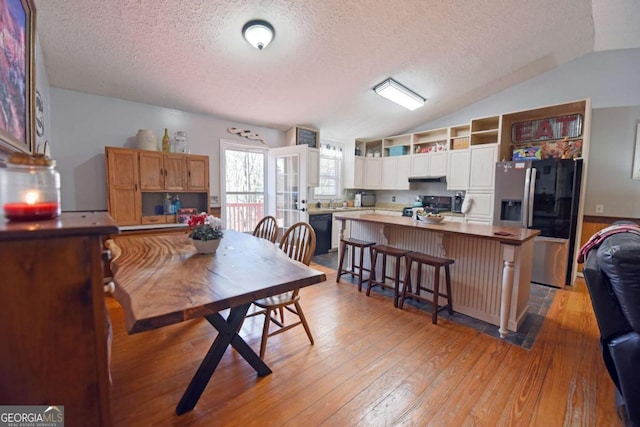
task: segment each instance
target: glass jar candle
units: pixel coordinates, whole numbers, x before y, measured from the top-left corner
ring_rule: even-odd
[[[60,175],[55,169],[55,163],[48,165],[16,164],[9,163],[6,168],[0,168],[0,203],[4,215],[7,219],[15,221],[31,221],[55,218],[61,214],[60,191]]]

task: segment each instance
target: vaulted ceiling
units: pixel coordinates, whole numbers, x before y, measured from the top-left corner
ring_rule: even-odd
[[[547,0],[525,1],[501,0],[262,0],[36,0],[37,26],[50,86],[222,117],[240,122],[285,130],[296,124],[320,128],[323,136],[340,139],[366,138],[402,133],[595,50],[640,48],[640,0]],[[373,93],[373,86],[390,76],[429,99],[424,107],[411,112]],[[275,27],[275,39],[263,52],[252,48],[241,36],[242,25],[252,19],[265,19]]]

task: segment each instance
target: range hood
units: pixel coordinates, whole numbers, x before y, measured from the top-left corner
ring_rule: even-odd
[[[408,180],[410,183],[413,182],[446,182],[446,178],[445,176],[442,176],[438,177],[409,177]]]

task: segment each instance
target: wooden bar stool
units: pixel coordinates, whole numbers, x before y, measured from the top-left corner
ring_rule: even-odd
[[[366,295],[369,296],[372,287],[376,285],[394,290],[394,307],[398,307],[398,302],[400,294],[400,283],[403,283],[400,279],[400,268],[401,260],[409,251],[392,247],[385,245],[375,245],[371,247],[372,258],[371,265],[371,272],[368,284]],[[386,276],[386,268],[387,256],[394,257],[396,261],[394,276]],[[376,280],[376,275],[375,271],[378,254],[382,255],[382,276],[381,281]],[[386,278],[394,280],[394,287],[385,283]]]
[[[370,259],[372,259],[371,248],[376,243],[350,238],[343,238],[340,243],[341,247],[340,249],[341,253],[336,281],[337,284],[342,274],[351,274],[352,277],[358,277],[358,291],[361,292],[363,280],[362,275],[364,271],[371,272],[371,270],[363,267],[364,253],[365,248],[369,248],[369,253]],[[347,246],[351,247],[351,269],[343,269],[343,264]],[[355,265],[355,248],[360,248],[359,265]],[[369,278],[365,279],[365,282],[369,280],[371,274],[369,274]],[[354,272],[357,267],[358,273]]]
[[[452,298],[450,274],[450,270],[449,266],[455,262],[451,259],[437,257],[418,252],[410,252],[405,255],[406,259],[406,270],[403,289],[400,304],[400,309],[402,309],[406,298],[412,298],[424,301],[432,302],[433,307],[432,314],[432,323],[437,325],[437,319],[438,311],[446,307],[448,310],[449,314],[453,314],[452,305]],[[434,281],[433,290],[421,286],[422,264],[434,267]],[[445,267],[446,290],[447,294],[445,295],[439,292],[440,267]],[[413,261],[417,263],[417,280],[415,293],[411,290],[411,270]],[[433,302],[419,294],[422,289],[433,294]],[[447,305],[440,307],[438,305],[438,297],[445,297],[447,300]]]

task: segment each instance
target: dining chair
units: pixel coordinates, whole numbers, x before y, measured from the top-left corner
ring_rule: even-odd
[[[268,338],[286,331],[298,325],[303,325],[312,346],[314,341],[309,327],[299,302],[299,288],[285,293],[255,301],[254,304],[260,309],[247,316],[253,316],[259,314],[265,315],[260,351],[260,358],[264,358]],[[308,223],[298,222],[286,230],[278,246],[291,258],[308,266],[314,254],[316,243],[316,236],[314,230]],[[298,320],[285,325],[284,316],[284,309],[297,316]],[[271,323],[279,327],[273,332],[269,331]],[[280,312],[280,319],[274,318],[274,313]]]
[[[253,231],[253,235],[260,238],[263,238],[272,242],[272,243],[276,243],[278,231],[277,223],[275,217],[271,216],[266,216],[262,218]]]

